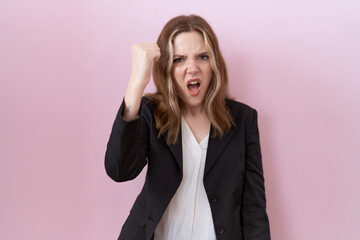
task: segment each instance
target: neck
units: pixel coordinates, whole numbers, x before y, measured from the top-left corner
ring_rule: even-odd
[[[197,106],[190,106],[183,104],[182,103],[180,107],[181,113],[185,116],[189,116],[189,115],[193,117],[197,117],[199,116],[206,115],[205,105]]]

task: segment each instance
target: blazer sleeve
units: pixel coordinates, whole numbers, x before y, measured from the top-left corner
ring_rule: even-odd
[[[145,98],[143,97],[140,107],[139,118],[126,122],[123,117],[124,105],[124,98],[122,101],[120,108],[117,113],[107,145],[105,156],[105,167],[107,175],[116,182],[121,182],[131,180],[138,176],[147,163],[147,156],[149,140],[149,129],[147,120],[143,110],[145,102]]]
[[[252,126],[246,142],[245,165],[242,200],[241,213],[241,217],[243,236],[243,240],[270,240],[270,229],[268,217],[266,211],[266,203],[264,181],[260,143],[258,125],[257,111],[253,108]]]

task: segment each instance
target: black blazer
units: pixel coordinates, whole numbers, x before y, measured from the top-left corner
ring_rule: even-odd
[[[213,127],[211,126],[206,158],[204,177],[203,181],[210,205],[217,239],[235,240],[270,240],[270,233],[269,222],[266,210],[266,203],[261,153],[257,117],[257,111],[246,104],[231,100],[225,100],[236,125],[221,139],[212,137]],[[153,114],[154,107],[148,98],[143,97],[141,102],[139,118],[128,122],[123,119],[124,100],[122,103],[115,119],[107,146],[105,157],[105,169],[110,178],[117,182],[121,182],[131,180],[138,176],[147,163],[148,166],[145,183],[133,206],[127,219],[122,228],[119,239],[130,240],[148,240],[153,239],[155,229],[182,180],[182,150],[181,131],[177,143],[172,145],[167,145],[164,137],[157,139],[157,131]]]

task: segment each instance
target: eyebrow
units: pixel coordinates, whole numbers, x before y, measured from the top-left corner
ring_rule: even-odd
[[[203,52],[196,55],[198,56],[203,55],[209,55],[208,51]],[[183,57],[184,57],[184,55],[176,54],[175,53],[174,58]]]

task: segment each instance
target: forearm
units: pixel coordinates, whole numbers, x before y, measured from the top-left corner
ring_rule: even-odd
[[[146,132],[147,134],[146,124],[139,118],[128,122],[123,119],[124,101],[123,101],[115,119],[110,136],[107,146],[105,157],[105,168],[109,177],[118,182],[130,180],[136,177],[141,171],[146,164],[147,139]]]
[[[135,119],[139,116],[139,111],[142,97],[144,90],[145,87],[135,84],[133,78],[135,77],[131,77],[127,87],[126,93],[124,99],[125,105],[123,115],[125,120],[127,121],[131,121]]]

